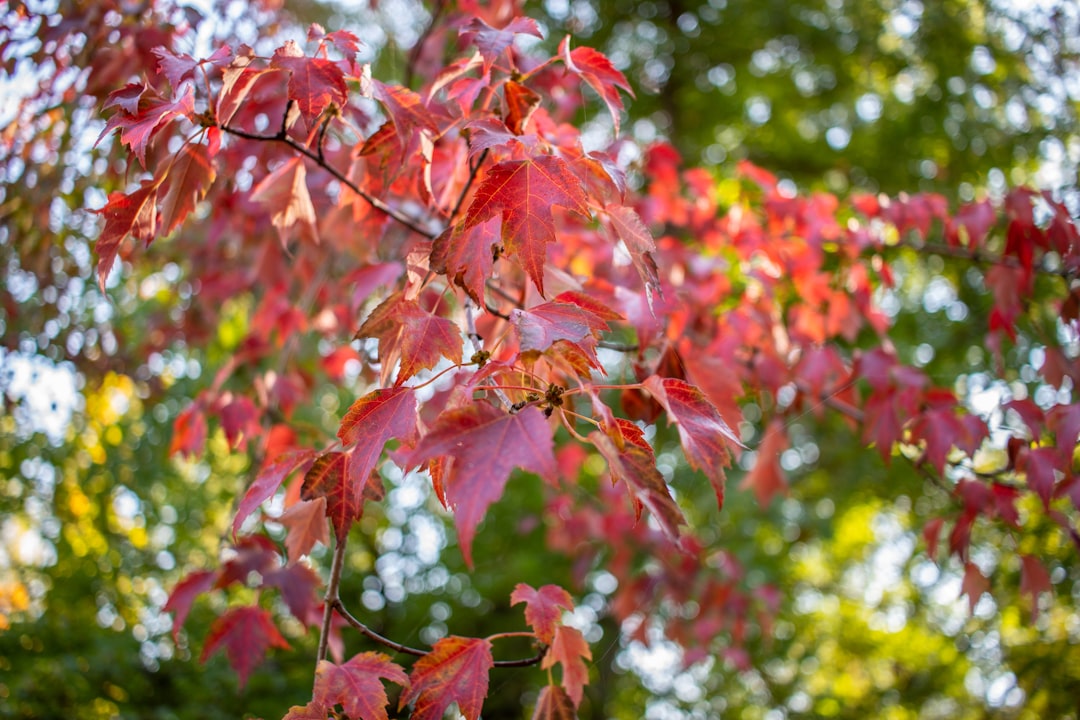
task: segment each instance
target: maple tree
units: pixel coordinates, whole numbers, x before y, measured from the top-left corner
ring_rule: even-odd
[[[180,461],[205,455],[219,430],[227,450],[251,458],[251,475],[238,497],[219,560],[191,571],[171,589],[166,605],[178,644],[193,607],[206,596],[222,610],[201,642],[203,660],[223,652],[243,687],[267,655],[289,649],[286,628],[313,627],[318,638],[310,702],[282,711],[287,719],[337,716],[440,718],[453,705],[470,720],[481,715],[495,669],[538,665],[548,677],[535,699],[534,717],[573,717],[585,701],[593,652],[572,614],[587,572],[599,568],[616,578],[609,614],[633,639],[681,646],[687,665],[717,654],[740,670],[752,667],[747,645],[770,634],[780,595],[772,583],[747,580],[749,567],[695,521],[725,504],[728,469],[736,458],[749,469],[740,483],[764,509],[789,490],[782,459],[794,443],[792,425],[807,416],[834,417],[887,464],[906,464],[946,500],[921,532],[931,559],[942,542],[963,569],[962,589],[974,613],[983,594],[997,589],[972,551],[972,534],[992,527],[1018,538],[1047,536],[1079,544],[1080,481],[1073,470],[1080,409],[1074,398],[1080,235],[1065,202],[1051,193],[1020,188],[951,209],[943,195],[797,194],[767,170],[742,162],[730,183],[701,168],[686,168],[670,144],[637,147],[618,132],[630,84],[608,57],[567,37],[550,53],[525,50],[516,39],[544,34],[514,3],[461,4],[424,37],[408,82],[378,76],[361,57],[362,39],[348,30],[309,26],[306,37],[248,47],[218,37],[202,54],[183,51],[200,26],[157,9],[155,30],[121,19],[110,25],[124,53],[94,55],[85,79],[106,118],[96,142],[117,147],[111,192],[97,210],[96,278],[106,296],[132,266],[176,256],[192,271],[188,304],[152,319],[138,353],[158,352],[178,341],[196,343],[230,321],[228,302],[247,298],[245,329],[173,422],[168,451]],[[476,565],[478,532],[514,485],[539,485],[548,547],[574,560],[573,586],[517,584],[502,604],[523,605],[519,628],[470,638],[450,631],[421,649],[380,633],[340,590],[366,514],[385,500],[387,480],[419,470],[453,520],[464,564]],[[1017,355],[1037,344],[1043,362],[1029,369],[1047,390],[1031,398],[1016,384],[987,412],[961,387],[946,387],[892,342],[903,320],[885,301],[901,289],[908,255],[945,258],[978,272],[974,299],[986,308],[979,333],[1004,380],[1015,380]],[[1055,585],[1038,546],[1019,540],[1018,589],[1034,617]],[[599,95],[612,128],[606,144],[587,151],[575,119]],[[351,398],[340,418],[311,422],[315,387],[329,380]],[[345,659],[343,633],[363,638],[364,649]],[[534,645],[528,655],[503,654],[524,638]],[[694,471],[673,481],[672,463]]]

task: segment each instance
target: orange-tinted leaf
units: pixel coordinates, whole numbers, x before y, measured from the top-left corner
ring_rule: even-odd
[[[453,322],[430,313],[413,300],[404,300],[400,293],[395,293],[375,309],[357,332],[356,337],[377,337],[379,341],[379,357],[383,366],[382,377],[387,380],[395,363],[400,361],[396,382],[397,386],[421,370],[432,368],[445,358],[457,363],[461,362],[463,341],[460,328]]]
[[[178,453],[192,457],[201,455],[205,446],[207,431],[205,415],[201,406],[196,402],[179,414],[174,422],[173,434],[169,450],[169,457]]]
[[[551,643],[557,626],[561,619],[563,609],[570,611],[574,609],[573,602],[567,590],[555,585],[546,585],[537,590],[527,584],[518,583],[510,596],[512,606],[524,602],[526,622],[532,627],[538,640],[546,645]]]
[[[576,709],[572,700],[565,690],[559,685],[548,685],[541,690],[536,707],[532,716],[532,720],[577,720]]]
[[[106,280],[115,260],[120,244],[129,234],[149,245],[157,230],[157,183],[145,179],[140,188],[127,195],[116,193],[110,196],[108,203],[98,212],[105,218],[105,225],[94,247],[99,257],[98,268],[99,285],[103,293]]]
[[[775,419],[769,423],[761,443],[757,450],[757,456],[754,467],[745,476],[740,485],[740,489],[752,489],[761,508],[767,508],[773,497],[784,492],[786,488],[783,471],[780,465],[780,454],[789,447],[784,424],[780,419]]]
[[[289,451],[264,464],[260,471],[240,502],[232,527],[234,538],[247,517],[266,500],[273,496],[284,480],[292,473],[314,457],[314,451],[303,449]]]
[[[318,497],[324,497],[327,503],[326,514],[334,528],[336,536],[339,542],[345,538],[353,521],[360,517],[362,510],[362,489],[358,492],[351,487],[346,474],[347,454],[342,452],[328,452],[318,457],[306,473],[301,491],[301,499],[312,500]]]
[[[477,720],[488,691],[489,673],[493,665],[490,642],[485,639],[467,638],[451,636],[437,642],[431,652],[418,660],[411,671],[409,690],[400,697],[399,710],[414,702],[410,720],[442,720],[445,712],[451,704],[457,702],[458,710],[469,720]]]
[[[519,467],[550,479],[557,475],[557,467],[554,459],[552,430],[545,416],[535,407],[529,407],[516,414],[509,414],[485,402],[477,401],[465,406],[451,409],[440,415],[428,434],[421,439],[409,459],[409,466],[415,466],[441,456],[451,456],[454,460],[444,481],[446,498],[453,508],[463,554],[468,564],[472,566],[471,545],[476,529],[490,505],[501,497],[507,481],[513,469]]]
[[[308,126],[312,127],[324,110],[332,104],[340,108],[347,103],[347,88],[342,70],[335,62],[324,58],[308,58],[294,41],[290,40],[275,51],[272,61],[272,66],[286,70],[291,74],[288,84],[288,99],[295,101]]]
[[[408,157],[412,156],[412,150],[419,141],[419,132],[426,132],[434,136],[438,131],[434,118],[424,105],[422,97],[414,91],[399,85],[387,85],[373,79],[372,83],[374,97],[382,103],[395,127],[402,151]]]
[[[651,233],[636,211],[629,207],[609,205],[607,209],[612,227],[616,235],[625,245],[631,256],[632,263],[650,294],[654,291],[659,291],[661,287],[657,266],[652,254],[655,249],[655,244]]]
[[[409,388],[398,387],[391,389],[379,389],[355,401],[344,416],[337,434],[345,446],[356,444],[349,454],[348,465],[348,477],[359,497],[364,488],[364,484],[375,468],[387,442],[391,440],[410,441],[416,431],[417,418],[415,393]]]
[[[466,214],[463,230],[469,230],[501,213],[502,218],[502,237],[507,253],[517,256],[526,272],[543,295],[543,270],[546,259],[546,244],[555,241],[555,227],[552,207],[559,206],[583,215],[587,214],[586,198],[580,182],[564,161],[554,156],[542,155],[531,159],[499,163],[490,169],[477,189]]]
[[[585,686],[588,682],[588,668],[585,661],[592,659],[591,651],[580,631],[572,627],[561,625],[556,628],[553,641],[541,664],[544,669],[552,668],[557,663],[562,664],[562,684],[576,707],[582,700]]]
[[[162,233],[168,234],[178,227],[204,197],[216,178],[216,172],[209,155],[207,146],[202,144],[188,143],[182,147],[179,156],[170,166],[167,177],[169,184],[161,203]]]
[[[327,709],[339,704],[346,715],[356,720],[387,720],[387,696],[381,680],[385,679],[403,686],[408,683],[408,675],[386,655],[374,652],[365,652],[356,655],[347,662],[339,666],[324,659],[318,663],[315,680],[313,702]]]
[[[625,77],[611,62],[605,55],[589,47],[579,47],[570,52],[569,45],[570,40],[568,35],[560,45],[559,52],[568,70],[577,75],[594,89],[604,101],[612,117],[616,136],[620,127],[620,111],[624,108],[619,92],[620,87],[633,97],[633,92]]]
[[[245,47],[222,72],[222,84],[218,97],[216,109],[216,120],[223,126],[228,125],[238,111],[258,80],[264,77],[275,75],[280,71],[275,68],[259,68],[251,67],[254,56],[250,48]]]
[[[538,94],[522,84],[509,80],[504,85],[504,94],[507,107],[507,113],[505,119],[507,128],[516,135],[522,134],[528,121],[541,102],[541,98]]]
[[[643,384],[667,413],[669,421],[677,423],[682,446],[687,459],[692,466],[704,472],[713,484],[719,506],[723,506],[725,476],[722,468],[729,464],[730,456],[725,444],[725,439],[736,445],[741,445],[737,437],[720,415],[716,408],[699,389],[681,380],[670,378],[661,378],[655,375],[646,379]]]
[[[327,720],[329,709],[316,702],[313,701],[303,706],[292,706],[282,720]]]
[[[251,199],[262,203],[271,214],[271,222],[278,230],[284,240],[293,226],[299,224],[303,236],[317,242],[319,237],[316,212],[308,190],[306,178],[306,168],[302,158],[295,157],[282,164],[257,184],[252,190]]]
[[[220,648],[224,647],[229,662],[239,677],[239,685],[243,687],[255,666],[262,660],[270,647],[288,649],[289,645],[276,628],[268,611],[256,606],[241,606],[230,610],[214,622],[206,641],[200,660],[204,662]]]
[[[678,538],[680,526],[686,523],[684,515],[672,496],[664,478],[657,467],[654,453],[643,432],[635,423],[616,417],[614,427],[607,432],[595,431],[589,434],[589,439],[597,448],[608,463],[613,480],[625,482],[639,510],[643,506],[649,510],[665,534],[673,540]]]
[[[284,511],[277,521],[288,529],[285,541],[289,562],[295,562],[310,551],[317,541],[329,547],[329,538],[327,520],[326,501],[325,497],[318,497],[313,500],[299,502]]]

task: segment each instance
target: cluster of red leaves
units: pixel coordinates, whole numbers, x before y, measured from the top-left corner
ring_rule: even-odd
[[[665,631],[701,658],[721,632],[729,634],[731,660],[746,665],[739,644],[749,621],[766,624],[778,601],[770,588],[740,591],[741,570],[730,557],[700,548],[660,471],[643,427],[662,418],[675,425],[687,462],[708,477],[722,505],[725,467],[740,443],[729,427],[745,398],[792,396],[790,403],[772,403],[757,463],[744,481],[764,506],[787,486],[777,458],[786,447],[786,414],[831,409],[845,414],[888,461],[901,445],[918,451],[916,463],[939,476],[959,470],[988,439],[987,423],[890,349],[890,318],[875,305],[876,292],[894,283],[888,259],[896,240],[925,251],[937,231],[946,239],[939,251],[994,265],[985,277],[996,304],[987,329],[991,346],[1015,335],[1039,272],[1073,277],[1080,268],[1080,236],[1063,207],[1047,195],[1013,190],[1002,210],[982,200],[951,214],[941,197],[790,196],[767,171],[745,164],[740,199],[722,209],[714,176],[702,169],[684,170],[672,147],[654,145],[632,167],[617,146],[586,152],[573,121],[584,83],[601,95],[617,131],[625,79],[603,54],[564,42],[551,58],[532,58],[519,50],[515,35],[539,35],[537,24],[497,3],[449,21],[464,56],[431,74],[419,91],[372,78],[354,34],[311,27],[306,47],[289,41],[269,57],[225,46],[201,61],[160,46],[141,77],[109,95],[104,136],[114,131],[146,171],[102,208],[99,277],[103,286],[129,237],[144,243],[171,235],[199,271],[198,324],[211,325],[224,299],[246,293],[256,300],[250,331],[207,391],[177,419],[172,452],[201,453],[213,415],[234,448],[262,433],[260,469],[240,503],[233,533],[295,473],[285,495],[287,565],[275,569],[261,540],[241,539],[238,558],[257,546],[261,563],[238,575],[236,561],[188,576],[169,600],[180,627],[196,593],[256,576],[267,578],[295,567],[317,542],[343,544],[366,499],[381,499],[380,463],[427,470],[440,501],[453,512],[462,553],[470,564],[476,528],[518,468],[542,477],[554,491],[550,514],[562,526],[550,544],[576,553],[589,538],[618,538],[609,569],[624,580],[612,605],[617,617],[696,602],[694,620],[672,616]],[[350,715],[385,717],[383,679],[402,685],[415,717],[438,717],[454,701],[469,718],[478,717],[492,663],[490,639],[444,638],[406,673],[384,656],[365,652],[342,664],[320,664],[312,703],[289,717],[322,717],[336,705]],[[962,505],[950,537],[950,551],[966,562],[971,528],[978,517],[1017,525],[1016,498],[1030,490],[1075,538],[1074,517],[1057,499],[1080,508],[1080,482],[1071,471],[1080,404],[1049,409],[1019,399],[1010,405],[1030,431],[1009,444],[1009,466],[990,477],[971,472],[953,488]],[[563,684],[544,690],[539,717],[562,717],[581,701],[589,650],[576,630],[552,623],[554,607],[568,608],[566,591],[518,591],[548,667],[561,663]],[[290,421],[318,381],[298,358],[301,335],[335,348],[318,359],[324,374],[373,387],[351,405],[332,439]],[[558,490],[576,476],[562,472],[554,434],[561,424],[584,453],[598,453],[629,499],[580,508]],[[254,606],[231,611],[214,626],[206,654],[223,644],[243,680],[262,651],[281,640],[265,611]],[[1044,375],[1054,385],[1080,373],[1061,347],[1048,347]],[[599,351],[614,338],[633,338],[626,363],[606,365]],[[1024,560],[1026,590],[1036,595],[1050,586],[1044,569],[1032,558]],[[653,574],[632,576],[635,552],[651,552],[662,560]],[[1080,298],[1070,287],[1061,299],[1061,317],[1076,325]],[[184,222],[205,207],[198,240],[183,233]],[[643,192],[628,190],[627,172],[643,174]],[[633,377],[606,385],[612,366]],[[446,383],[435,394],[417,392],[437,378]]]

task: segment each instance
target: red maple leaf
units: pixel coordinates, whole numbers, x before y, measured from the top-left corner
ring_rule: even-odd
[[[264,204],[271,215],[271,222],[278,230],[284,243],[292,226],[299,224],[302,236],[314,242],[319,240],[317,215],[308,190],[306,168],[302,158],[296,157],[283,163],[263,179],[252,189],[251,200]]]
[[[1057,454],[1055,448],[1043,447],[1030,449],[1022,458],[1018,468],[1026,474],[1027,483],[1043,502],[1044,508],[1048,509],[1052,498],[1057,480],[1056,476]]]
[[[961,588],[961,596],[967,595],[969,602],[969,611],[973,614],[976,606],[983,593],[989,592],[990,588],[989,580],[983,575],[978,566],[971,562],[967,562],[965,566],[965,570]]]
[[[460,32],[461,37],[467,42],[475,45],[484,61],[484,71],[488,71],[492,65],[499,57],[513,42],[515,34],[528,34],[539,38],[543,36],[535,20],[527,17],[516,17],[511,20],[501,29],[493,28],[478,17],[474,17]]]
[[[676,378],[661,378],[655,375],[646,379],[642,384],[667,413],[669,421],[677,423],[681,443],[687,459],[691,465],[705,473],[712,483],[720,508],[723,504],[725,475],[723,469],[731,460],[724,439],[740,447],[741,442],[720,415],[716,408],[698,388]]]
[[[296,103],[309,128],[313,127],[320,115],[332,104],[340,108],[346,104],[348,92],[343,73],[338,64],[328,59],[307,57],[295,41],[290,40],[276,50],[271,62],[272,67],[284,69],[290,73],[288,84],[288,97]]]
[[[205,446],[207,431],[206,421],[204,411],[199,403],[194,403],[178,415],[174,422],[173,433],[169,449],[169,456],[179,453],[192,457],[201,455]]]
[[[277,68],[251,67],[255,57],[250,48],[243,48],[248,52],[236,55],[222,72],[222,84],[219,92],[215,111],[216,119],[221,126],[227,126],[241,108],[257,82],[262,78],[276,75],[281,71]]]
[[[188,575],[176,585],[163,608],[163,612],[175,612],[172,628],[172,635],[175,642],[197,596],[210,590],[217,580],[218,573],[210,571],[195,571]]]
[[[182,147],[179,154],[169,166],[167,177],[167,188],[161,203],[162,231],[165,236],[178,227],[204,197],[216,178],[216,171],[211,161],[207,145],[189,142]]]
[[[403,686],[409,682],[408,674],[386,655],[374,652],[365,652],[356,655],[344,664],[338,665],[325,660],[319,661],[316,671],[313,702],[323,708],[323,719],[329,709],[339,704],[346,715],[357,720],[387,720],[387,695],[381,680],[385,679]]]
[[[316,542],[329,547],[329,538],[327,520],[327,506],[325,497],[318,497],[310,501],[300,501],[285,510],[277,521],[288,529],[285,542],[289,562],[295,562],[310,552]]]
[[[570,52],[569,45],[570,39],[567,35],[560,44],[559,51],[568,70],[578,76],[593,88],[603,99],[613,119],[615,134],[618,134],[620,126],[620,112],[624,107],[619,93],[619,87],[634,97],[634,93],[625,77],[611,62],[605,55],[590,47],[579,47]]]
[[[524,310],[511,310],[511,319],[518,331],[521,351],[544,351],[560,339],[576,343],[591,337],[598,338],[600,333],[610,329],[606,319],[619,319],[619,315],[595,303],[585,306],[572,301],[582,297],[572,293],[564,293],[552,301]]]
[[[241,500],[232,527],[234,539],[244,521],[250,514],[266,500],[273,496],[284,480],[294,471],[313,459],[315,453],[311,450],[304,449],[289,451],[264,464]]]
[[[591,650],[580,631],[572,627],[561,625],[556,628],[553,641],[542,662],[542,668],[550,669],[557,663],[562,664],[562,685],[576,706],[580,705],[583,695],[584,687],[588,682],[588,668],[585,661],[592,659]]]
[[[679,526],[686,523],[684,515],[672,496],[664,478],[657,467],[654,451],[645,438],[643,431],[633,422],[620,418],[615,418],[615,427],[605,432],[595,431],[589,434],[589,439],[597,448],[608,463],[613,480],[621,480],[625,482],[634,500],[639,513],[642,506],[647,507],[666,535],[673,540],[679,537]]]
[[[572,700],[565,690],[559,685],[547,685],[541,691],[531,720],[577,720],[576,709]]]
[[[445,358],[457,363],[461,363],[463,342],[460,328],[452,321],[435,315],[422,308],[417,302],[404,299],[400,293],[395,293],[375,309],[357,332],[356,337],[377,337],[379,341],[379,357],[382,364],[382,379],[388,379],[396,362],[400,361],[395,384],[399,386],[419,371],[432,368]]]
[[[563,610],[572,611],[575,607],[567,590],[555,585],[546,585],[537,590],[524,583],[518,583],[510,596],[511,605],[525,603],[525,620],[534,631],[538,640],[546,645],[551,643],[557,626],[560,622]]]
[[[326,500],[326,514],[334,528],[337,540],[341,542],[346,536],[353,521],[360,517],[362,510],[362,488],[358,492],[349,484],[346,472],[347,456],[344,452],[331,451],[318,456],[306,474],[301,491],[301,499],[308,500],[323,496]]]
[[[212,625],[199,661],[204,662],[220,648],[224,647],[229,662],[239,677],[240,688],[244,686],[253,669],[263,659],[270,646],[289,650],[289,645],[273,623],[269,612],[257,606],[243,606],[233,608],[217,619]]]
[[[780,465],[780,455],[789,445],[783,421],[775,418],[766,428],[763,440],[757,450],[757,456],[755,464],[751,471],[747,473],[740,485],[741,489],[752,489],[760,506],[764,508],[768,507],[773,497],[784,492],[786,488],[783,471]]]
[[[490,641],[483,639],[451,636],[436,642],[431,652],[419,659],[413,667],[408,690],[400,699],[399,710],[414,702],[410,720],[441,720],[451,703],[457,703],[458,709],[468,720],[477,720],[488,691],[489,673],[493,665]]]
[[[263,574],[261,587],[273,587],[278,589],[282,597],[293,616],[304,622],[318,603],[316,592],[321,583],[319,575],[308,566],[301,564],[290,564],[270,571]]]
[[[150,180],[144,180],[138,189],[127,195],[115,193],[110,196],[107,204],[97,213],[104,217],[105,225],[95,245],[95,249],[99,257],[98,268],[99,286],[104,293],[106,280],[115,260],[121,243],[129,234],[149,245],[156,233],[158,215],[156,207],[158,183]]]
[[[1039,609],[1039,596],[1044,592],[1052,593],[1053,589],[1049,573],[1039,559],[1030,555],[1021,555],[1021,570],[1020,593],[1030,595],[1032,607],[1032,623],[1037,620]]]
[[[462,225],[451,226],[434,240],[430,259],[431,267],[434,271],[445,274],[457,285],[463,288],[477,304],[482,306],[485,293],[485,283],[492,273],[496,251],[500,246],[498,218],[492,218],[485,222],[481,222],[467,228]]]
[[[194,115],[194,92],[192,86],[188,84],[178,99],[171,101],[158,97],[150,97],[145,93],[140,95],[137,112],[128,112],[124,109],[131,106],[122,100],[110,103],[121,109],[109,118],[97,142],[119,127],[121,142],[129,147],[145,169],[146,165],[145,157],[148,144],[152,137],[170,121],[183,116],[190,117]],[[130,85],[117,92],[130,93]]]
[[[382,103],[394,125],[402,152],[407,157],[412,157],[420,139],[418,134],[425,132],[434,137],[439,132],[434,118],[423,102],[423,98],[415,92],[399,85],[387,85],[373,79],[372,84],[374,97]]]
[[[546,478],[553,478],[558,474],[554,458],[552,429],[544,416],[536,407],[528,407],[515,414],[509,414],[483,401],[476,401],[442,413],[427,435],[422,438],[408,460],[408,466],[416,466],[441,456],[453,457],[453,462],[444,478],[446,499],[454,510],[462,551],[468,565],[472,567],[471,545],[476,529],[490,505],[501,497],[512,470],[517,467],[533,472]]]
[[[343,418],[337,434],[344,445],[356,445],[349,451],[347,478],[353,486],[358,502],[368,478],[375,469],[386,443],[392,440],[409,442],[415,434],[417,422],[417,408],[415,394],[410,388],[377,389],[355,401]]]
[[[607,210],[612,230],[617,238],[622,241],[630,255],[635,268],[648,291],[660,290],[661,285],[655,260],[651,254],[655,249],[655,244],[651,233],[637,212],[629,207],[618,205],[608,205]]]
[[[563,160],[549,155],[541,155],[530,159],[502,162],[489,169],[483,181],[477,189],[466,214],[463,230],[469,230],[501,213],[502,217],[502,237],[507,253],[517,256],[526,272],[543,295],[543,277],[547,243],[555,242],[555,225],[552,210],[556,205],[585,216],[588,212],[585,194],[578,179]]]

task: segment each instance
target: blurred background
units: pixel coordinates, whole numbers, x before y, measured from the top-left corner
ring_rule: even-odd
[[[227,361],[249,330],[257,298],[239,296],[203,327],[188,317],[199,271],[176,245],[155,246],[154,259],[113,274],[105,298],[95,284],[93,244],[106,194],[123,187],[121,154],[111,137],[95,146],[106,88],[89,86],[77,68],[102,60],[112,30],[128,38],[145,18],[177,26],[220,11],[232,31],[250,39],[315,23],[358,33],[377,78],[401,80],[413,47],[443,6],[399,1],[360,7],[350,2],[179,3],[53,1],[0,4],[0,492],[0,716],[16,718],[272,718],[309,697],[315,635],[287,626],[292,653],[274,653],[241,694],[221,655],[200,666],[195,660],[222,597],[199,601],[177,646],[161,606],[182,574],[214,562],[252,461],[215,433],[199,461],[167,457],[174,419]],[[582,718],[873,717],[894,718],[1077,717],[1080,694],[1080,575],[1075,548],[1054,528],[1028,528],[1021,547],[999,527],[977,527],[972,557],[995,581],[970,613],[958,566],[930,562],[920,536],[923,525],[952,501],[906,463],[883,464],[839,418],[806,416],[787,428],[793,445],[781,458],[792,492],[762,511],[734,473],[723,514],[683,464],[672,465],[672,481],[692,519],[748,569],[748,583],[775,585],[782,598],[771,637],[748,638],[749,666],[719,655],[685,668],[676,645],[628,640],[604,612],[615,581],[598,560],[579,592],[579,618],[593,644],[594,674]],[[642,145],[666,139],[692,164],[728,178],[739,159],[750,159],[802,190],[942,193],[953,203],[1002,194],[1017,183],[1053,190],[1078,214],[1077,167],[1080,162],[1080,8],[1069,0],[712,0],[704,2],[554,1],[527,4],[523,12],[541,21],[549,53],[565,34],[605,52],[627,76],[636,93],[622,127]],[[515,582],[571,584],[572,561],[544,543],[539,489],[517,482],[488,516],[476,541],[477,568],[466,573],[449,526],[420,479],[390,476],[387,503],[370,509],[354,539],[343,596],[356,598],[382,633],[416,645],[452,633],[478,636],[520,626],[520,610],[505,606]],[[1000,398],[1009,383],[1022,383],[1031,397],[1071,398],[1072,387],[1051,388],[1038,379],[1038,341],[1022,333],[1008,355],[1013,375],[999,378],[982,343],[990,302],[979,284],[980,269],[944,258],[899,255],[895,337],[906,360],[921,352],[930,377]],[[535,669],[494,674],[485,717],[520,717],[543,672]],[[1019,551],[1046,558],[1056,593],[1035,622],[1017,593]],[[333,432],[355,389],[316,374],[306,420]],[[608,115],[595,103],[581,119],[600,138],[611,132]],[[754,438],[761,411],[743,406],[744,436]],[[678,443],[670,429],[659,428],[658,455]],[[279,6],[274,24],[260,24],[260,12]]]

